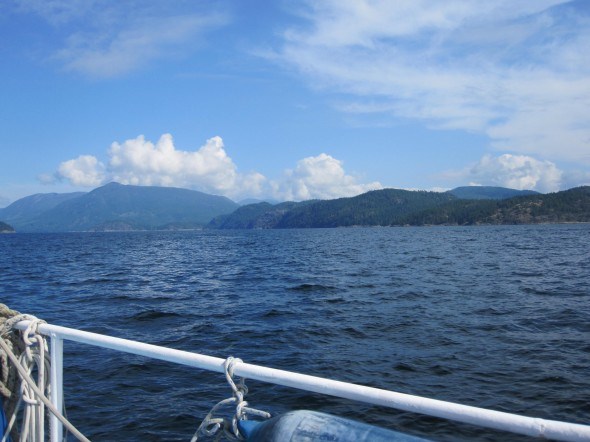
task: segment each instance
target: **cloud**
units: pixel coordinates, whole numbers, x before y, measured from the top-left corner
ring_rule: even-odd
[[[187,3],[177,4],[173,7],[164,2],[130,0],[125,2],[109,0],[99,2],[91,0],[15,0],[19,13],[34,13],[53,26],[55,34],[61,47],[53,52],[50,58],[63,64],[65,70],[79,73],[96,78],[104,78],[120,76],[143,67],[155,60],[181,56],[194,51],[202,42],[200,37],[205,33],[223,26],[229,22],[229,17],[217,7],[204,9],[196,3]]]
[[[256,195],[260,193],[265,179],[262,175],[254,172],[246,175],[237,173],[237,167],[225,151],[223,140],[219,137],[214,137],[208,140],[200,149],[190,152],[175,149],[171,134],[164,134],[155,145],[147,140],[142,136],[126,141],[121,144],[114,142],[109,151],[109,165],[110,179],[124,184],[143,185],[172,186],[194,188],[205,192],[218,193],[230,196],[237,196],[243,193]]]
[[[392,116],[422,120],[432,128],[466,130],[486,134],[497,149],[558,159],[590,163],[590,68],[586,53],[590,43],[590,18],[587,10],[565,0],[536,0],[481,2],[458,0],[435,2],[412,0],[391,2],[374,0],[333,0],[322,2],[310,2],[301,15],[306,24],[284,32],[282,47],[268,57],[303,74],[314,87],[341,94],[339,108],[348,112],[367,113],[384,113]]]
[[[522,190],[527,189],[548,192],[558,191],[562,184],[563,172],[552,162],[538,160],[529,156],[505,154],[497,157],[486,155],[476,164],[466,170],[463,174],[465,178],[471,181],[470,185],[492,185]]]
[[[104,181],[106,177],[105,172],[105,166],[93,156],[87,155],[81,155],[78,158],[62,162],[57,172],[57,176],[68,180],[75,186],[83,186],[92,187],[101,185]]]
[[[94,0],[14,0],[18,12],[25,13],[35,13],[53,26],[59,26],[81,17],[88,13],[94,7],[97,2]]]
[[[326,154],[322,154],[299,161],[294,169],[286,171],[282,179],[277,181],[271,181],[258,172],[240,173],[237,166],[226,152],[223,141],[220,137],[213,137],[197,150],[193,151],[177,150],[171,134],[163,134],[155,144],[147,140],[142,136],[127,140],[122,143],[114,142],[107,153],[108,161],[103,163],[93,156],[82,155],[77,158],[63,162],[54,175],[47,175],[67,180],[75,186],[96,187],[110,181],[115,181],[123,184],[165,186],[189,188],[239,199],[249,197],[266,198],[270,197],[283,200],[322,199],[356,195],[374,189],[382,187],[380,183],[361,184],[354,176],[346,174],[340,161]]]
[[[56,54],[56,58],[63,61],[66,70],[78,72],[96,77],[112,77],[121,75],[142,67],[153,60],[160,58],[167,58],[176,48],[196,39],[199,34],[212,27],[221,25],[225,20],[220,16],[181,16],[177,17],[151,18],[142,20],[131,24],[109,35],[88,34],[83,32],[71,35],[68,39],[66,47],[62,49]]]
[[[343,169],[342,162],[322,152],[319,156],[305,158],[299,161],[295,169],[286,171],[284,178],[281,182],[275,184],[275,197],[288,200],[327,199],[357,195],[365,192],[383,187],[380,183],[376,182],[361,185],[354,176],[347,175]]]
[[[590,172],[586,171],[576,170],[565,172],[562,181],[563,183],[562,188],[567,189],[575,187],[584,186],[590,186]]]

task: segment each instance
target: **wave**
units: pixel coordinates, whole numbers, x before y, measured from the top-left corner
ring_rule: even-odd
[[[295,291],[306,292],[319,292],[336,290],[337,288],[333,286],[324,285],[320,284],[314,284],[304,283],[296,286],[290,287],[289,286],[289,290]]]
[[[135,314],[127,318],[136,321],[149,321],[164,318],[182,317],[179,313],[171,312],[167,312],[156,310],[147,310]]]

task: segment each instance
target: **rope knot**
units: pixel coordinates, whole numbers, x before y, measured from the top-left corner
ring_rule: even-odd
[[[271,418],[270,413],[248,407],[248,403],[243,399],[248,392],[248,388],[245,383],[245,378],[240,378],[238,382],[234,382],[233,376],[236,364],[244,362],[240,359],[229,356],[224,362],[224,370],[226,379],[232,390],[232,397],[223,400],[214,406],[201,423],[190,442],[197,442],[199,435],[210,436],[214,436],[217,432],[223,428],[223,434],[230,440],[245,440],[238,429],[238,422],[242,420],[247,420],[249,414],[255,415],[264,418]],[[225,405],[231,404],[235,406],[235,411],[231,419],[216,417],[214,415],[218,409]],[[222,435],[219,433],[218,438]]]

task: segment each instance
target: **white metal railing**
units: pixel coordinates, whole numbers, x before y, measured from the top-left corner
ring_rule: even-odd
[[[590,441],[590,426],[529,417],[437,400],[302,374],[240,362],[236,362],[233,368],[234,375],[242,377],[333,396],[461,422],[535,437],[567,441]],[[212,371],[224,373],[224,359],[89,332],[48,324],[38,324],[38,331],[51,338],[51,400],[58,410],[63,411],[63,340],[68,340]],[[50,424],[51,442],[59,442],[63,441],[63,428],[58,419],[52,416]],[[21,330],[25,330],[30,321],[20,321],[16,327]]]

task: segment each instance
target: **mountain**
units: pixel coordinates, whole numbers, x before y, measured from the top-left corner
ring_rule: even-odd
[[[216,216],[234,211],[239,206],[225,197],[210,195],[201,192],[179,188],[121,185],[117,183],[111,183],[87,193],[66,200],[33,216],[26,218],[19,218],[17,222],[5,217],[18,231],[43,232],[106,230],[135,230],[199,228]]]
[[[18,200],[7,207],[0,210],[0,219],[5,221],[14,225],[20,225],[32,219],[39,217],[42,213],[52,209],[62,203],[69,200],[77,198],[85,194],[83,192],[76,192],[72,193],[66,193],[60,194],[56,193],[40,194],[31,195]]]
[[[275,228],[285,214],[299,205],[312,204],[312,200],[300,203],[292,202],[286,202],[274,205],[267,202],[246,205],[239,208],[230,214],[220,216],[213,219],[207,226],[208,228],[219,229],[266,229]]]
[[[162,187],[136,186],[111,183],[87,193],[53,194],[39,194],[21,199],[0,211],[0,230],[7,230],[6,223],[20,232],[49,232],[172,229],[210,228],[217,229],[252,229],[412,225],[455,225],[590,222],[590,185],[550,194],[532,193],[524,196],[521,191],[501,188],[459,188],[444,193],[387,189],[371,191],[355,197],[274,204],[263,202],[241,206],[226,198],[185,189]],[[519,196],[506,197],[514,192]]]
[[[238,204],[241,206],[256,204],[265,202],[271,204],[279,204],[280,202],[279,200],[269,199],[264,199],[264,200],[252,198],[248,198],[238,201]]]
[[[435,225],[439,224],[450,225],[505,224],[529,224],[575,222],[590,222],[590,186],[584,186],[554,193],[521,196],[503,200],[456,200],[440,207],[428,209],[422,212],[413,214],[406,219],[407,223],[413,225]]]
[[[368,192],[359,196],[329,200],[315,200],[298,203],[290,202],[273,205],[265,203],[243,206],[231,214],[213,220],[207,227],[212,228],[231,229],[248,228],[293,228],[359,226],[371,226],[376,225],[385,226],[397,224],[407,215],[444,204],[457,198],[452,195],[443,193],[420,191],[410,191],[394,189],[382,189]]]
[[[458,187],[447,192],[461,199],[492,199],[496,200],[507,199],[519,196],[538,195],[539,192],[528,190],[517,190],[508,188],[488,186],[465,186],[461,187]]]
[[[318,227],[373,226],[387,226],[402,223],[405,216],[428,208],[435,207],[455,199],[452,195],[436,192],[398,190],[400,189],[385,189],[372,191],[353,197],[322,201],[318,201],[312,204],[300,205],[285,214],[278,223],[276,227],[281,228],[292,228],[313,226]]]
[[[14,233],[15,231],[13,227],[5,223],[0,221],[0,234],[5,233]]]
[[[586,186],[546,195],[537,193],[504,199],[491,199],[491,195],[507,194],[506,189],[498,188],[486,191],[489,199],[461,199],[448,192],[443,193],[389,189],[373,191],[354,197],[331,200],[320,200],[297,203],[292,202],[273,205],[264,203],[242,206],[234,212],[214,219],[207,227],[222,229],[344,227],[349,226],[456,225],[590,222],[590,187]]]

